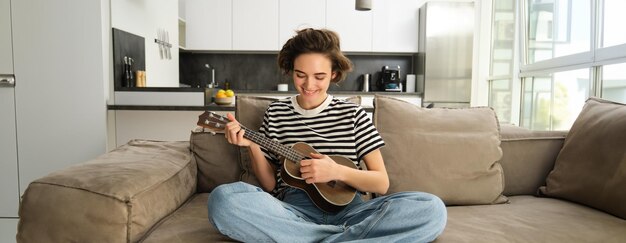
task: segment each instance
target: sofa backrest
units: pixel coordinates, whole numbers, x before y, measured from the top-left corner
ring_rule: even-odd
[[[567,132],[563,131],[534,131],[519,127],[510,125],[501,125],[501,147],[503,154],[500,163],[504,171],[505,187],[503,194],[507,196],[520,195],[535,195],[539,187],[545,184],[546,177],[553,168],[555,160],[563,145],[563,142]]]
[[[545,179],[554,166],[554,162],[562,146],[566,132],[558,131],[533,131],[515,126],[507,125],[502,125],[500,129],[502,156],[500,163],[503,169],[505,182],[503,194],[507,196],[520,195],[534,195],[539,187],[545,184]],[[198,164],[198,192],[209,192],[215,187],[220,184],[238,181],[242,180],[252,184],[258,184],[249,164],[247,158],[242,158],[246,153],[227,143],[223,134],[212,135],[204,132],[198,132],[191,135],[191,147]],[[253,109],[260,109],[256,113],[261,114],[265,111],[266,105],[264,104]],[[243,107],[238,107],[238,111],[243,112]],[[258,99],[252,102],[260,102]]]

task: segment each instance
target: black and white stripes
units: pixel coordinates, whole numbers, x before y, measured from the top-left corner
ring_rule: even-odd
[[[298,142],[305,142],[322,154],[343,156],[353,161],[357,167],[361,168],[360,161],[367,153],[384,146],[384,142],[373,125],[366,112],[359,105],[329,96],[321,106],[311,110],[305,110],[299,107],[295,96],[273,102],[266,111],[260,132],[268,138],[276,140],[282,144],[292,146]],[[263,148],[262,150],[270,162],[280,168],[278,158]],[[278,172],[277,193],[286,186],[282,181]]]

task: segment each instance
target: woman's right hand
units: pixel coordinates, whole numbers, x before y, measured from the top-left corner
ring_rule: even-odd
[[[245,132],[245,130],[241,127],[239,123],[231,113],[227,113],[227,118],[231,121],[227,123],[224,131],[227,141],[232,144],[246,147],[251,145],[252,143],[251,141],[243,137]]]

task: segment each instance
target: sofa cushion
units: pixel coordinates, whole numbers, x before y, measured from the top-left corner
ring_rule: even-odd
[[[503,194],[507,196],[518,195],[535,195],[539,187],[545,184],[545,179],[554,166],[554,162],[558,154],[562,147],[567,131],[533,131],[528,129],[510,125],[501,125],[501,145],[503,156],[499,162],[503,168],[505,183],[505,187]]]
[[[190,153],[188,142],[165,142],[141,140],[134,140],[86,163],[78,164],[50,174],[31,183],[24,194],[19,210],[18,242],[92,242],[94,238],[102,242],[136,242],[156,223],[184,203],[196,191],[196,163]]]
[[[190,138],[190,148],[196,161],[198,167],[197,186],[197,192],[209,192],[219,185],[239,181],[242,175],[242,170],[240,164],[236,161],[239,161],[239,152],[237,147],[229,144],[225,138],[223,133],[214,134],[202,130],[198,131],[192,131]]]
[[[180,243],[203,242],[237,242],[222,234],[209,222],[207,209],[208,193],[201,193],[196,195],[175,212],[166,218],[155,227],[147,234],[144,237],[142,242],[147,243],[155,242]]]
[[[448,217],[447,224],[443,233],[435,242],[612,242],[616,243],[626,241],[626,221],[600,211],[578,204],[562,200],[550,198],[543,198],[525,195],[509,197],[510,202],[506,204],[492,205],[462,206],[447,207]]]
[[[271,98],[251,96],[237,96],[236,105],[236,119],[244,126],[252,130],[257,131],[259,130],[262,124],[264,115],[267,108],[272,102],[278,100],[275,98]],[[247,148],[240,148],[240,160],[243,171],[241,179],[243,181],[253,185],[260,186],[259,182],[255,175],[252,167],[249,153]],[[346,97],[346,100],[356,104],[361,104],[361,96]]]
[[[490,108],[445,109],[441,108],[426,109],[398,99],[382,96],[376,96],[374,102],[374,123],[387,145],[381,149],[390,180],[390,186],[388,193],[403,191],[423,191],[437,195],[448,205],[492,204],[505,202],[506,198],[502,194],[504,183],[502,168],[498,162],[502,155],[500,144],[498,122],[494,111]]]
[[[626,220],[626,105],[597,98],[589,98],[565,139],[563,147],[556,160],[554,168],[546,179],[546,186],[540,188],[540,192],[548,196],[561,198],[584,204],[599,209],[617,216]]]

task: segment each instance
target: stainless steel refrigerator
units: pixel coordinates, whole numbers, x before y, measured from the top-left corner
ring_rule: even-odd
[[[438,107],[470,107],[473,52],[474,18],[474,2],[429,2],[420,8],[419,39],[419,50],[416,63],[417,79],[417,92],[423,92],[422,105]]]

